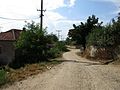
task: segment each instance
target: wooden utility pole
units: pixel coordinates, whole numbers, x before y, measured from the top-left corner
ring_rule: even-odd
[[[40,17],[40,27],[41,31],[43,27],[43,18],[44,14],[43,16],[43,11],[45,12],[47,10],[43,10],[43,4],[43,0],[41,0],[41,9],[38,9],[36,10],[41,12]]]

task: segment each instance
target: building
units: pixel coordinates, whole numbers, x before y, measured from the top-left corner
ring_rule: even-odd
[[[15,57],[15,51],[14,42],[18,39],[20,35],[23,30],[13,29],[10,30],[5,32],[1,32],[0,35],[0,64],[7,64],[11,62]]]

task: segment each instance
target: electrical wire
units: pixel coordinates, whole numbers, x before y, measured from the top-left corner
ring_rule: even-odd
[[[13,18],[0,17],[0,19],[10,20],[21,21],[29,20],[34,19],[38,19],[40,17],[28,19],[19,19],[15,18],[17,19]]]

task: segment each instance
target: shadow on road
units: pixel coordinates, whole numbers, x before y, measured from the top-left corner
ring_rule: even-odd
[[[91,62],[83,61],[71,60],[60,60],[58,61],[70,63],[75,63],[86,64],[87,66],[94,65],[103,65],[101,63],[95,62]]]

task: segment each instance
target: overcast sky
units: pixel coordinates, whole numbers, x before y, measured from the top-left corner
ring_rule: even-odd
[[[47,31],[49,32],[47,33],[52,33],[52,31],[55,35],[57,33],[56,30],[62,30],[61,35],[64,37],[66,37],[69,29],[72,28],[72,24],[78,24],[82,21],[84,22],[87,18],[93,14],[97,16],[100,20],[101,21],[106,22],[104,23],[110,22],[111,19],[115,17],[120,10],[120,0],[43,0],[44,2],[44,9],[48,10],[44,13],[44,27],[48,27]],[[5,31],[15,28],[16,29],[22,29],[25,24],[25,19],[28,19],[27,22],[29,22],[32,20],[36,22],[37,24],[40,20],[39,21],[39,16],[40,12],[37,12],[37,9],[40,9],[41,0],[0,0],[0,27],[2,32]],[[9,20],[9,18],[14,19],[18,19],[18,20],[13,20]],[[22,19],[24,20],[19,20],[19,19]]]

